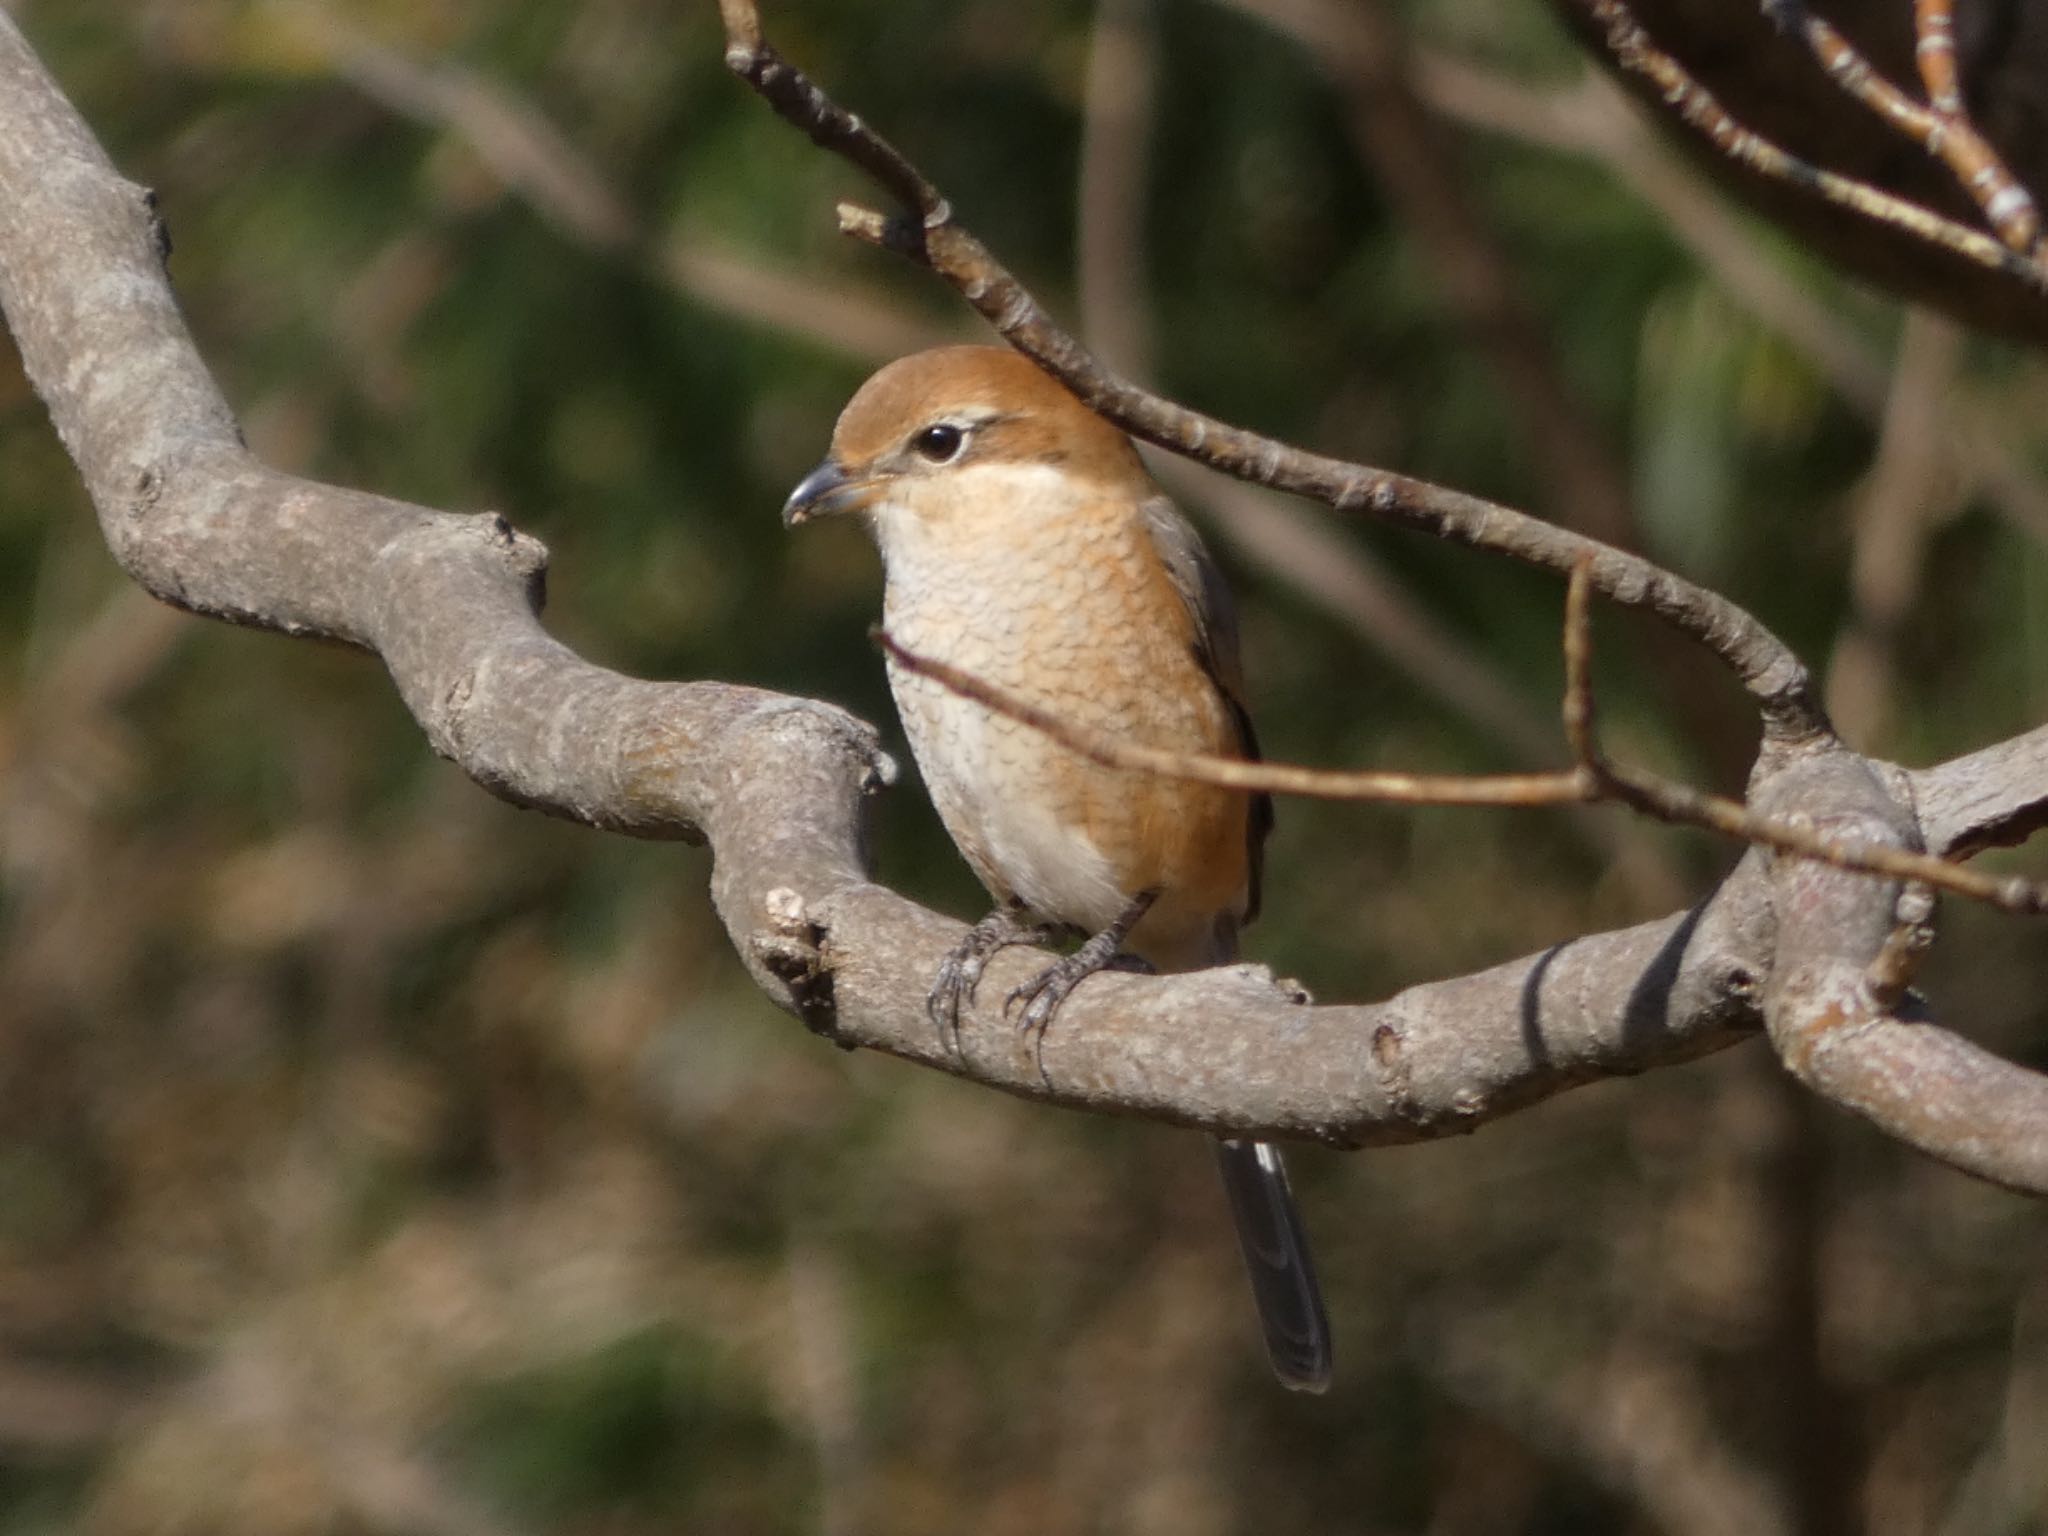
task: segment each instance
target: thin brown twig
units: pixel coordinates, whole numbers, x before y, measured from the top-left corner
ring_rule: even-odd
[[[1656,45],[1623,0],[1572,0],[1600,29],[1612,59],[1625,72],[1646,79],[1661,95],[1673,117],[1711,144],[1721,155],[1766,179],[1797,187],[1840,207],[1975,264],[2017,279],[2038,293],[2048,291],[2048,266],[2006,246],[1999,240],[1859,181],[1805,161],[1736,121],[1678,61]]]
[[[1953,21],[1953,0],[1915,0],[1916,63],[1931,104],[1936,112],[1949,116],[1961,116],[1966,111],[1956,58]]]
[[[1861,417],[1879,422],[1887,409],[1887,366],[1878,352],[1835,312],[1792,282],[1751,230],[1700,178],[1692,166],[1664,149],[1603,75],[1590,74],[1570,89],[1538,88],[1440,51],[1423,51],[1417,59],[1418,87],[1432,107],[1462,124],[1563,153],[1590,157],[1612,173],[1657,214],[1723,288],[1760,322],[1799,351]],[[2014,442],[2019,430],[2006,403],[1966,395],[1948,400],[1945,415],[1956,442],[1943,441],[1950,474],[1985,497],[2014,527],[2036,541],[2048,542],[2048,488]]]
[[[843,110],[803,73],[787,63],[764,38],[756,0],[718,0],[727,37],[726,66],[764,97],[781,117],[802,129],[818,146],[845,159],[870,176],[906,207],[915,209],[926,229],[942,228],[953,218],[949,202],[912,162],[856,115]]]
[[[857,205],[839,205],[842,231],[907,256],[945,278],[1014,346],[1066,385],[1091,409],[1132,435],[1235,476],[1565,574],[1590,555],[1593,585],[1622,603],[1647,609],[1698,641],[1740,678],[1764,718],[1767,745],[1783,749],[1834,739],[1804,663],[1755,617],[1723,597],[1642,559],[1510,508],[1427,482],[1312,453],[1181,406],[1110,373],[1048,316],[1032,295],[953,215],[945,198],[905,157],[762,42],[754,0],[720,0],[728,24],[727,64],[793,126],[870,173],[917,215],[896,219]]]
[[[1518,440],[1537,475],[1539,508],[1548,519],[1626,549],[1645,547],[1627,465],[1606,426],[1567,378],[1515,262],[1459,167],[1459,143],[1419,94],[1419,70],[1401,18],[1387,0],[1227,0],[1228,5],[1297,43],[1331,81],[1343,102],[1356,155],[1389,197],[1405,230],[1425,256],[1430,283],[1467,345],[1487,363]],[[1741,701],[1712,685],[1683,636],[1658,628],[1645,634],[1645,660],[1693,755],[1719,782],[1738,783],[1748,764],[1750,733]]]
[[[1591,682],[1590,584],[1576,571],[1567,592],[1564,650],[1566,669],[1564,725],[1578,766],[1597,782],[1598,798],[1620,802],[1656,819],[1710,831],[1738,840],[1846,870],[1924,883],[2020,915],[2048,913],[2048,885],[2018,877],[1998,879],[1932,855],[1875,843],[1841,841],[1793,820],[1759,814],[1741,803],[1615,763],[1605,755],[1597,740],[1597,710]]]
[[[977,675],[906,648],[884,629],[872,631],[878,644],[906,671],[933,679],[951,691],[1037,730],[1062,746],[1105,767],[1187,780],[1227,789],[1340,801],[1437,806],[1542,806],[1581,803],[1591,798],[1589,780],[1578,770],[1528,774],[1478,775],[1425,775],[1396,772],[1327,770],[1210,754],[1186,753],[1133,743],[1107,732],[1073,722]]]
[[[1838,29],[1798,0],[1773,0],[1769,8],[1779,24],[1794,32],[1844,92],[1947,166],[2006,246],[2025,256],[2039,256],[2040,221],[2033,199],[1967,117],[1956,83],[1951,18],[1946,0],[1920,0],[1916,7],[1917,55],[1936,105],[1930,106],[1914,100],[1877,70]]]
[[[1591,679],[1592,561],[1575,566],[1567,592],[1563,644],[1566,678],[1561,715],[1576,767],[1551,774],[1435,775],[1322,769],[1149,747],[1076,723],[963,669],[907,649],[881,628],[872,633],[896,664],[1037,731],[1103,767],[1183,779],[1229,789],[1351,802],[1417,805],[1535,807],[1605,801],[1625,805],[1657,820],[1711,831],[1732,839],[1850,871],[1920,882],[2018,914],[2048,913],[2048,886],[2018,877],[1994,878],[1932,855],[1875,843],[1838,840],[1791,819],[1762,815],[1742,804],[1612,762],[1598,743],[1596,701]]]
[[[1730,668],[1752,696],[1773,744],[1795,745],[1833,737],[1804,663],[1755,617],[1725,598],[1642,558],[1521,512],[1441,485],[1307,451],[1166,400],[1103,369],[1074,338],[1053,323],[1034,297],[965,229],[950,221],[920,228],[857,205],[839,205],[842,231],[917,260],[951,282],[1011,344],[1055,376],[1092,409],[1130,434],[1239,478],[1323,502],[1341,512],[1362,514],[1564,574],[1581,557],[1592,556],[1595,586],[1621,603],[1646,609],[1695,639]]]

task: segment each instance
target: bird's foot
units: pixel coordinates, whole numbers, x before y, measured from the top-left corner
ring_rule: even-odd
[[[1074,952],[1044,969],[1029,981],[1012,990],[1003,1004],[1006,1017],[1022,1004],[1015,1022],[1020,1034],[1041,1036],[1067,997],[1081,981],[1105,969],[1152,971],[1152,967],[1139,957],[1121,953],[1121,945],[1158,896],[1156,891],[1141,892],[1108,927],[1092,936]]]
[[[961,1009],[971,1002],[988,961],[999,949],[1018,944],[1042,944],[1056,935],[1054,928],[1030,922],[1016,905],[999,906],[972,927],[966,937],[943,961],[927,999],[927,1015],[945,1038],[958,1048]]]

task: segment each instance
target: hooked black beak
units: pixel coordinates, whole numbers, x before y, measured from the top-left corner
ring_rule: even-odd
[[[868,505],[873,489],[872,482],[848,475],[836,460],[827,457],[794,488],[784,505],[782,514],[785,527],[795,527],[814,518],[863,509]]]

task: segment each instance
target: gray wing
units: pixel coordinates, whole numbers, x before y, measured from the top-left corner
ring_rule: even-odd
[[[1194,623],[1197,659],[1221,690],[1235,723],[1240,752],[1251,761],[1262,756],[1246,704],[1234,601],[1222,574],[1192,525],[1165,495],[1155,495],[1144,503],[1140,511],[1151,540]],[[1274,824],[1271,797],[1261,794],[1253,796],[1248,821],[1249,885],[1245,924],[1257,917],[1261,901],[1264,843]]]

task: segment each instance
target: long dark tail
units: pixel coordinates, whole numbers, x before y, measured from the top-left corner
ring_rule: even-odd
[[[1318,1394],[1329,1386],[1333,1364],[1332,1339],[1301,1216],[1290,1190],[1279,1149],[1261,1142],[1218,1139],[1214,1144],[1226,1194],[1239,1238],[1272,1365],[1284,1387]]]

